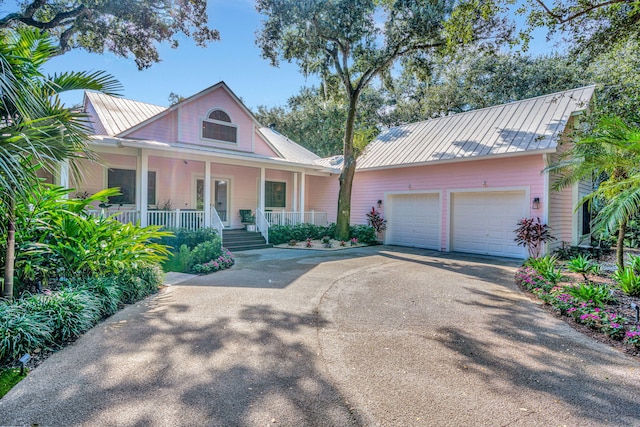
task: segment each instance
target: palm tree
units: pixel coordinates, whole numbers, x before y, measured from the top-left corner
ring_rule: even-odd
[[[598,200],[605,201],[604,207],[598,212],[593,224],[595,230],[605,230],[618,235],[616,248],[617,262],[620,267],[624,267],[624,239],[628,221],[634,215],[640,212],[640,127],[635,124],[629,124],[617,116],[603,117],[586,136],[577,139],[572,149],[566,153],[566,158],[557,164],[549,166],[548,170],[559,173],[559,177],[553,184],[553,189],[558,190],[581,180],[596,177],[601,181],[596,190],[579,201],[579,206]]]
[[[36,169],[42,167],[52,171],[62,160],[71,159],[72,168],[77,169],[73,160],[92,156],[87,144],[87,124],[85,115],[64,106],[57,95],[64,91],[82,89],[96,90],[115,95],[121,85],[108,74],[101,72],[69,72],[47,77],[42,72],[42,67],[55,53],[55,46],[46,34],[30,28],[0,31],[0,197],[7,207],[6,231],[7,239],[5,260],[3,296],[9,299],[13,298],[13,290],[15,234],[15,215],[14,208],[16,199],[25,196],[37,181]]]

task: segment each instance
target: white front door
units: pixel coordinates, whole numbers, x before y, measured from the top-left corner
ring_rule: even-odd
[[[230,180],[225,178],[212,178],[211,195],[212,205],[216,210],[221,220],[225,226],[230,226]],[[198,210],[204,210],[204,178],[196,178],[196,206]]]

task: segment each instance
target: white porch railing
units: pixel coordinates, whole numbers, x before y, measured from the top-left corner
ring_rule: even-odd
[[[215,228],[221,237],[224,225],[217,211],[212,207],[211,216],[211,224],[205,224],[205,212],[197,210],[180,210],[180,209],[168,211],[162,210],[151,210],[147,211],[147,225],[156,225],[171,228],[185,228],[190,230],[194,230],[207,227]],[[104,209],[88,211],[92,216],[112,216],[121,223],[137,223],[140,218],[140,212],[136,210],[117,210]]]
[[[292,225],[303,224],[326,225],[328,224],[328,216],[327,212],[319,212],[315,211],[301,212],[273,211],[265,212],[266,219],[270,225]]]
[[[222,242],[223,236],[223,230],[225,227],[221,218],[217,210],[213,207],[211,207],[211,227],[216,229],[221,240]],[[224,215],[226,216],[226,211],[224,211]]]
[[[257,230],[260,232],[265,240],[266,244],[269,244],[269,230],[270,224],[264,212],[260,209],[256,209],[256,213],[255,217]]]

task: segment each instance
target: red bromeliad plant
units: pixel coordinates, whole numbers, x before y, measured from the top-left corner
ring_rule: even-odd
[[[373,227],[377,234],[379,234],[386,229],[386,219],[383,219],[379,212],[373,206],[370,211],[366,214],[367,216],[367,221],[369,226]]]
[[[542,248],[542,244],[555,239],[550,233],[550,229],[547,224],[542,224],[539,218],[523,218],[518,221],[518,227],[514,231],[516,234],[515,242],[520,246],[526,246],[530,257],[535,258],[539,257]]]

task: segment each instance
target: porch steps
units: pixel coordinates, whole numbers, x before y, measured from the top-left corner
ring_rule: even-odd
[[[257,232],[249,232],[243,229],[223,229],[223,246],[233,252],[256,249],[270,248],[274,246],[270,244],[266,244],[265,240],[261,234]]]

